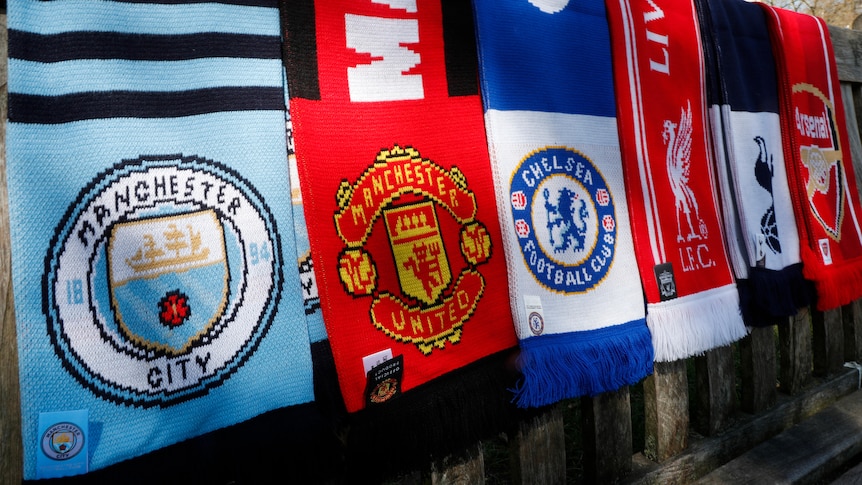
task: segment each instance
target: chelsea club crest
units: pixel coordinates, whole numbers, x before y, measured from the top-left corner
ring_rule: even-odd
[[[96,176],[79,194],[58,225],[46,256],[43,289],[50,338],[66,369],[95,394],[111,401],[144,407],[175,404],[204,394],[234,373],[255,351],[273,319],[282,289],[281,256],[275,221],[254,187],[232,169],[213,161],[195,157],[165,156],[126,161]]]
[[[515,171],[511,183],[511,206],[515,231],[525,264],[538,283],[549,290],[565,294],[586,292],[597,286],[606,276],[614,259],[616,236],[616,221],[613,197],[603,177],[589,158],[574,149],[560,146],[552,146],[535,150],[524,157]]]

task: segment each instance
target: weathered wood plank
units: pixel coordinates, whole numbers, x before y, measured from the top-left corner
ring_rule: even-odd
[[[842,102],[845,112],[845,118],[847,125],[848,136],[853,164],[857,190],[862,194],[862,138],[860,138],[860,120],[862,120],[862,85],[842,82],[840,86],[842,97]]]
[[[658,485],[689,484],[758,444],[772,437],[809,417],[845,396],[857,390],[857,371],[848,369],[822,384],[808,389],[794,396],[780,395],[776,406],[768,412],[750,416],[746,419],[740,419],[734,426],[715,436],[701,439],[692,438],[690,446],[683,452],[658,465],[648,460],[642,454],[635,455],[633,462],[634,470],[624,483],[629,484],[654,484]]]
[[[796,316],[788,319],[787,323],[779,325],[780,361],[780,388],[782,392],[793,394],[800,392],[809,381],[813,370],[811,323],[810,310],[806,307],[799,310]]]
[[[592,398],[582,398],[585,478],[592,483],[613,483],[618,481],[630,472],[632,464],[632,440],[631,411],[628,386],[617,391],[604,393]]]
[[[775,326],[752,328],[748,336],[741,340],[739,344],[740,351],[741,383],[741,409],[750,413],[756,413],[764,411],[770,408],[775,404],[777,397],[777,376],[775,342]]]
[[[801,423],[757,446],[707,475],[697,483],[705,485],[732,484],[795,483],[815,483],[850,458],[862,452],[862,440],[858,439],[862,431],[862,391],[856,391]]]
[[[813,371],[815,375],[824,376],[838,372],[843,368],[844,356],[844,342],[841,309],[837,308],[826,312],[812,311],[813,351]]]
[[[445,458],[439,463],[432,464],[431,475],[431,485],[438,485],[474,484],[481,485],[485,483],[484,476],[484,465],[483,454],[481,444],[477,444],[469,448],[464,457],[455,458],[449,457]]]
[[[844,360],[850,362],[858,362],[862,361],[862,300],[857,300],[842,307],[842,315],[844,334]]]
[[[857,32],[849,29],[832,26],[830,24],[829,29],[835,55],[839,79],[846,82],[862,82],[862,36]]]
[[[512,482],[518,484],[545,484],[564,483],[566,479],[566,460],[564,422],[562,404],[552,406],[544,412],[519,423],[518,430],[510,446],[512,457]]]
[[[736,410],[735,379],[735,372],[733,360],[733,349],[730,344],[707,352],[702,356],[694,358],[695,366],[697,398],[697,409],[694,420],[696,430],[705,435],[713,435],[725,427],[731,415]]]
[[[645,455],[654,461],[662,462],[682,451],[687,445],[689,418],[688,389],[685,360],[671,362],[656,362],[654,366],[654,374],[644,381],[645,433]]]
[[[18,368],[13,293],[11,278],[11,257],[9,227],[8,199],[6,179],[5,122],[0,122],[0,483],[8,484],[19,483],[22,479],[23,449],[22,451]],[[0,75],[0,121],[7,119],[7,44],[6,17],[5,13],[0,16]]]

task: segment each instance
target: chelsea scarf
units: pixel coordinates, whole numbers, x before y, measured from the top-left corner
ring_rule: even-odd
[[[826,24],[816,17],[761,5],[765,9],[769,34],[772,41],[779,87],[779,113],[783,122],[785,164],[800,238],[800,249],[804,276],[813,281],[817,292],[817,309],[828,310],[850,302],[862,296],[862,246],[859,222],[860,207],[851,158],[843,107],[832,46]]]
[[[284,128],[284,103],[277,5],[266,1],[237,4],[167,2],[163,3],[13,0],[9,4],[9,80],[8,179],[21,390],[25,479],[62,475],[72,457],[85,457],[93,470],[284,407],[312,401],[311,361],[297,273],[291,263],[294,255]],[[234,428],[200,447],[222,461],[243,435]],[[159,460],[159,466],[142,471],[150,478],[176,471]],[[194,468],[196,456],[171,458],[176,466]],[[81,410],[85,417],[73,422],[52,413]],[[268,431],[282,436],[284,425],[268,420]],[[271,437],[260,439],[274,447]]]
[[[287,72],[298,167],[311,251],[323,315],[346,408],[353,414],[348,439],[348,466],[390,470],[420,466],[426,459],[445,456],[489,433],[497,433],[508,420],[505,359],[516,343],[506,304],[506,274],[476,80],[475,46],[469,5],[456,2],[401,2],[292,0],[285,2]],[[380,444],[386,444],[385,458],[380,456]]]
[[[708,151],[703,60],[693,1],[607,0],[614,59],[614,69],[624,169],[637,258],[647,300],[647,322],[651,331],[657,361],[670,361],[688,357],[732,342],[746,335],[740,311],[738,295],[725,250]]]
[[[609,38],[603,2],[597,1],[569,2],[567,6],[552,6],[547,2],[480,0],[475,2],[483,102],[509,271],[510,303],[521,348],[518,367],[524,376],[516,391],[519,407],[536,407],[577,396],[597,394],[637,382],[652,371],[653,352],[644,318],[644,305],[633,252],[620,159],[611,71]]]
[[[740,0],[698,1],[707,70],[709,109],[718,179],[722,194],[727,248],[737,279],[742,310],[748,325],[772,324],[777,316],[789,316],[810,303],[811,291],[803,277],[799,249],[799,238],[787,181],[778,108],[777,78],[764,12],[757,5]]]

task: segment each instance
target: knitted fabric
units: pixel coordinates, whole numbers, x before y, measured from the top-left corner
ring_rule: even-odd
[[[705,100],[703,56],[693,2],[689,0],[670,2],[659,7],[650,2],[618,0],[608,0],[623,161],[637,260],[647,300],[647,322],[651,331],[657,361],[670,361],[688,357],[732,342],[746,335],[737,291],[724,246],[709,148]]]
[[[287,69],[296,154],[311,251],[324,319],[346,408],[353,414],[348,439],[350,465],[388,471],[449,453],[485,434],[498,432],[507,419],[505,352],[517,345],[506,303],[506,273],[476,82],[475,46],[469,6],[456,2],[290,1],[284,2]]]
[[[774,61],[764,13],[757,5],[740,0],[698,1],[707,71],[707,90],[716,166],[723,204],[726,240],[729,254],[737,279],[743,311],[748,325],[772,324],[774,317],[794,315],[799,307],[807,306],[811,299],[809,286],[803,277],[799,248],[799,238],[787,181],[778,108],[778,95]]]
[[[644,318],[644,305],[633,252],[621,167],[611,71],[609,38],[603,2],[571,2],[564,8],[553,8],[542,2],[480,0],[475,2],[483,101],[509,273],[509,298],[521,347],[519,369],[524,375],[515,393],[519,407],[543,406],[565,398],[603,393],[640,380],[652,371],[653,352]]]
[[[36,478],[35,460],[46,438],[35,434],[40,412],[88,409],[90,434],[84,438],[93,470],[284,407],[312,401],[311,361],[297,273],[290,262],[295,258],[284,130],[283,76],[280,61],[279,15],[275,3],[259,2],[255,6],[206,3],[48,2],[17,0],[9,2],[9,69],[8,180],[21,389],[24,477]]]
[[[784,157],[800,242],[800,249],[804,276],[813,281],[817,292],[817,309],[827,310],[846,304],[862,296],[862,246],[859,221],[860,208],[846,126],[844,111],[831,41],[825,22],[817,17],[762,5],[765,10],[768,29],[773,48],[778,79],[779,109],[784,137]]]

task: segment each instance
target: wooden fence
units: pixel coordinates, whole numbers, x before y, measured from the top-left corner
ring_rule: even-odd
[[[690,483],[756,445],[812,415],[859,387],[859,371],[845,367],[844,362],[862,362],[862,300],[826,313],[803,308],[796,317],[754,330],[744,340],[690,359],[656,364],[654,374],[635,386],[599,396],[565,401],[520,424],[518,433],[474,446],[465,459],[445,460],[395,480],[399,483],[663,483]],[[0,484],[20,483],[22,458],[16,340],[10,261],[9,223],[5,171],[5,132],[0,128],[0,329]],[[862,184],[862,143],[857,119],[862,120],[862,32],[830,27],[836,54],[858,184]],[[0,17],[0,119],[6,119],[6,71],[7,41],[4,12]]]

